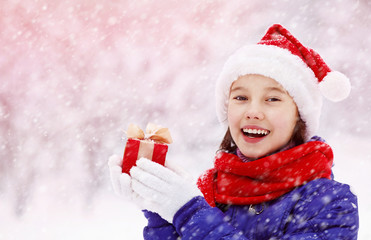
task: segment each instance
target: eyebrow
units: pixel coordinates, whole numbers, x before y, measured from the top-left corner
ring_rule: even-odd
[[[239,87],[232,87],[230,91],[231,92],[241,90],[245,90],[245,88],[241,86],[237,86]]]
[[[277,87],[267,87],[263,89],[266,91],[277,91],[284,94],[288,94],[289,93],[285,90],[281,88]],[[236,87],[232,87],[230,91],[231,92],[232,92],[240,90],[249,90],[247,89],[242,86],[238,86]]]
[[[268,87],[264,89],[267,91],[277,91],[284,94],[288,94],[289,93],[285,90],[281,88],[277,87]]]

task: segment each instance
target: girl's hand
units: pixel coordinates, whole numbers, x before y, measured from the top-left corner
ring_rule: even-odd
[[[110,174],[111,181],[114,192],[123,199],[127,201],[130,201],[136,204],[140,209],[144,209],[143,207],[142,200],[132,189],[132,181],[131,177],[127,174],[126,173],[122,173],[122,161],[123,161],[122,157],[115,155],[113,155],[109,158],[108,163]]]
[[[199,190],[196,185],[191,183],[188,179],[169,169],[161,165],[144,158],[142,158],[137,161],[137,166],[132,168],[130,172],[132,179],[132,190],[144,201],[141,201],[148,210],[159,214],[163,218],[169,222],[172,223],[175,213],[192,198],[198,196],[202,196],[202,194]]]

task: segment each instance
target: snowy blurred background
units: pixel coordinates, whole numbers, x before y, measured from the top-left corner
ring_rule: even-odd
[[[301,0],[291,1],[251,0],[228,1],[194,0],[183,1],[149,0],[117,0],[113,1],[91,0],[58,1],[54,0],[2,0],[0,7],[0,239],[142,239],[142,229],[146,222],[140,211],[130,203],[121,201],[111,190],[106,160],[113,153],[122,154],[124,149],[124,133],[129,123],[136,123],[144,128],[147,122],[153,122],[170,128],[174,141],[169,150],[168,159],[188,169],[194,177],[212,165],[213,156],[223,134],[214,114],[214,83],[227,56],[242,45],[259,41],[271,23],[281,23],[306,45],[318,51],[331,67],[348,75],[353,85],[351,96],[346,101],[336,104],[325,102],[320,133],[333,147],[335,155],[335,176],[338,181],[349,183],[359,198],[361,226],[359,239],[371,239],[371,231],[367,228],[371,223],[371,191],[369,187],[371,164],[370,142],[371,138],[371,86],[368,81],[371,73],[370,56],[371,37],[369,33],[371,22],[371,0]]]

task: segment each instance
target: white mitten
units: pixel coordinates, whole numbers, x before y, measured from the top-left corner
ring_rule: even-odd
[[[193,184],[188,179],[161,165],[144,158],[142,158],[137,161],[137,167],[133,167],[130,172],[132,179],[132,188],[134,192],[144,199],[143,203],[146,209],[159,214],[163,218],[169,222],[172,223],[175,213],[190,200],[194,197],[198,196],[202,196],[202,194],[195,184]]]
[[[123,161],[122,157],[120,157],[116,155],[112,155],[109,159],[108,164],[110,172],[111,181],[114,192],[118,195],[123,199],[127,201],[129,201],[136,204],[140,209],[144,209],[143,202],[142,198],[140,197],[133,191],[131,186],[132,182],[131,178],[128,174],[124,173],[122,173],[122,161]]]

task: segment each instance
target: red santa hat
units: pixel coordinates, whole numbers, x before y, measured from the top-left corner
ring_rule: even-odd
[[[248,74],[259,74],[273,79],[280,83],[289,93],[296,103],[301,117],[306,124],[307,128],[307,137],[308,139],[315,134],[318,128],[320,115],[322,104],[322,96],[334,102],[340,101],[348,97],[351,87],[349,80],[345,75],[339,72],[331,70],[317,52],[304,46],[287,30],[279,24],[275,24],[269,28],[264,37],[256,44],[243,47],[239,49],[228,59],[223,68],[216,85],[217,113],[219,120],[227,124],[227,112],[229,93],[232,83],[241,76]]]

